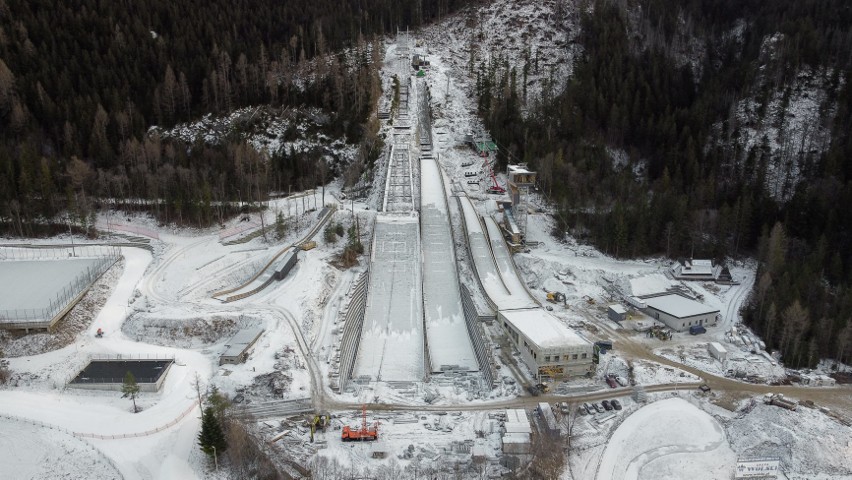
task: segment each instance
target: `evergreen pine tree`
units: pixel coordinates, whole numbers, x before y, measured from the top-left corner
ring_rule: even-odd
[[[122,398],[129,398],[133,401],[134,413],[138,413],[138,409],[136,404],[135,399],[139,392],[139,387],[132,372],[127,371],[125,376],[121,390],[123,394]]]
[[[202,413],[202,426],[198,438],[200,447],[203,452],[209,456],[213,456],[215,451],[216,455],[226,450],[227,445],[223,431],[213,407],[208,406]]]

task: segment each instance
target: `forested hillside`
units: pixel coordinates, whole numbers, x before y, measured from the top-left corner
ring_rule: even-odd
[[[517,160],[529,161],[539,172],[543,189],[558,206],[558,232],[568,231],[619,257],[659,254],[690,257],[756,255],[760,258],[759,283],[744,316],[772,348],[781,348],[788,365],[814,365],[820,357],[852,359],[852,210],[842,207],[852,202],[852,84],[852,7],[847,2],[827,0],[764,2],[736,2],[720,0],[652,1],[598,2],[584,12],[579,40],[585,50],[564,90],[522,105],[517,78],[522,65],[497,64],[481,65],[477,85],[480,110],[497,141]]]
[[[66,210],[82,225],[96,206],[95,198],[133,199],[139,207],[156,205],[154,212],[164,221],[206,225],[215,219],[211,205],[218,205],[217,220],[229,212],[219,202],[230,200],[261,200],[273,176],[299,188],[316,185],[314,158],[265,159],[238,138],[224,139],[217,144],[191,145],[174,138],[164,139],[146,133],[151,125],[170,126],[208,113],[226,114],[241,106],[312,107],[326,111],[330,119],[323,126],[330,136],[341,136],[351,143],[359,143],[369,131],[364,125],[380,89],[376,72],[381,55],[376,36],[435,19],[454,11],[464,0],[419,1],[415,0],[292,0],[278,2],[205,0],[128,2],[19,0],[0,0],[0,231],[24,236],[48,231],[51,218]]]

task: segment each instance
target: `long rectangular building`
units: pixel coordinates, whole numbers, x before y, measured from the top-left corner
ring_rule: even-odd
[[[498,321],[521,354],[523,360],[538,379],[549,378],[562,378],[583,376],[594,371],[593,354],[593,344],[575,331],[569,328],[543,309],[535,308],[532,309],[510,310],[498,310]]]
[[[719,310],[677,294],[671,294],[643,298],[652,317],[663,322],[669,327],[676,331],[684,331],[695,325],[705,326],[716,323],[720,318]]]

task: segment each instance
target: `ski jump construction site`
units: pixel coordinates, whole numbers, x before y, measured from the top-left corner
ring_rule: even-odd
[[[386,175],[382,208],[375,221],[368,272],[354,287],[346,314],[340,351],[338,389],[345,390],[350,381],[363,385],[373,382],[383,382],[397,386],[461,375],[479,375],[488,389],[494,386],[494,359],[467,289],[460,283],[449,211],[447,181],[437,160],[433,158],[428,93],[425,83],[418,83],[414,89],[410,83],[400,86],[400,100]],[[498,225],[490,216],[480,217],[469,197],[459,197],[458,202],[463,213],[465,237],[480,286],[504,330],[535,377],[562,377],[586,374],[594,369],[592,343],[562,324],[536,302],[520,278]],[[419,98],[419,142],[413,141],[409,113],[410,93]]]

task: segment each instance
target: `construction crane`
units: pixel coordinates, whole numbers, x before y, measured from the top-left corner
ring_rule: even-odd
[[[368,429],[366,415],[366,405],[362,405],[362,423],[360,429],[354,429],[349,426],[344,426],[342,431],[341,438],[343,442],[356,441],[374,441],[378,439],[378,423],[374,424],[373,429]]]
[[[484,163],[484,167],[488,172],[492,181],[493,185],[487,188],[486,191],[487,193],[498,194],[503,194],[507,191],[502,187],[499,184],[489,161],[488,154],[483,150]]]

